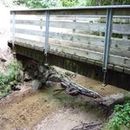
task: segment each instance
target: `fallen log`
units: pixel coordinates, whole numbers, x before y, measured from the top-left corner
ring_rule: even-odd
[[[66,90],[68,93],[68,94],[72,95],[76,96],[74,95],[80,95],[78,94],[82,95],[94,98],[101,98],[101,95],[96,92],[93,91],[78,84],[73,82],[70,80],[64,80],[61,82],[61,86],[64,88],[66,88]]]
[[[65,88],[63,89],[67,92],[66,93],[72,96],[82,95],[87,96],[93,98],[101,98],[101,95],[96,92],[93,91],[87,88],[85,88],[85,87],[73,82],[68,76],[58,73],[55,69],[54,71],[54,67],[53,70],[51,68],[50,71],[48,71],[46,75],[47,75],[46,78],[46,82],[50,81],[52,82],[56,82],[60,83],[62,88]]]

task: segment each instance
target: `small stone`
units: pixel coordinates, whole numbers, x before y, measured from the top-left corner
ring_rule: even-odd
[[[0,61],[4,62],[8,61],[4,58],[0,58]]]
[[[39,72],[42,73],[46,70],[45,69],[43,66],[39,66]]]
[[[33,80],[32,83],[32,89],[35,90],[36,90],[42,87],[42,83],[38,80]]]
[[[19,85],[17,85],[14,87],[18,90],[21,90],[21,86],[22,87],[19,83]]]
[[[25,73],[24,76],[24,81],[30,81],[32,79],[30,75],[27,73]]]

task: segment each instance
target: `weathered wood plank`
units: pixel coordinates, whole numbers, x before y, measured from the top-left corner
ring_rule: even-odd
[[[125,15],[123,16],[129,16],[130,12],[130,8],[126,8],[118,9],[120,8],[115,8],[113,11],[113,15],[117,15],[121,16]]]
[[[72,42],[63,40],[53,39],[50,38],[49,41],[49,43],[58,44],[60,45],[73,47],[77,48],[86,49],[94,51],[103,53],[104,47],[105,46],[101,46],[97,44],[87,44],[86,42],[86,44],[79,42],[81,43],[77,42]],[[117,48],[110,48],[110,54],[121,56],[126,57],[130,57],[130,51],[126,50],[125,52],[124,49],[121,50]]]
[[[110,65],[111,63],[115,65],[126,67],[130,68],[130,58],[118,56],[116,55],[110,55],[109,57],[109,61]]]
[[[46,9],[38,10],[24,10],[14,11],[16,10],[12,11],[11,12],[12,15],[12,12],[15,12],[15,14],[20,15],[18,14],[23,15],[32,15],[36,14],[39,15],[43,14],[47,11],[52,15],[80,15],[78,14],[83,15],[87,15],[85,14],[90,15],[105,15],[106,13],[106,8],[98,9],[94,8],[96,9],[86,9],[88,8],[84,9],[83,8],[77,9],[79,8],[75,9],[77,8],[73,9],[72,8],[68,9],[70,8],[66,9],[63,8],[59,9],[52,9],[44,10]]]
[[[23,40],[26,39],[28,41],[25,43],[31,43],[30,41],[33,41],[32,44],[34,41],[36,45],[40,43],[44,43],[45,39],[46,38],[38,36],[32,35],[28,35],[16,33],[15,38],[15,40],[20,39],[17,41],[21,41],[21,43],[23,38]]]
[[[100,52],[96,52],[91,50],[84,49],[76,48],[65,46],[61,45],[63,46],[55,44],[53,44],[51,43],[50,45],[50,49],[61,52],[66,53],[68,53],[72,55],[76,55],[81,57],[85,57],[86,58],[95,60],[102,61],[102,54]]]
[[[15,29],[15,32],[18,33],[30,35],[42,36],[46,35],[44,33],[46,32],[36,30],[32,30],[22,29],[17,29],[19,28]]]
[[[60,33],[50,32],[49,37],[49,38],[53,38],[59,40],[64,40],[74,42],[87,44],[92,45],[104,46],[104,40],[105,38],[100,36],[90,35],[81,34],[75,33],[67,33],[69,34],[64,33]],[[112,38],[112,41],[111,48],[116,48],[114,49],[121,51],[119,50],[123,50],[128,51],[128,48],[130,48],[130,40],[121,40],[123,39]]]
[[[22,38],[16,38],[15,40],[15,44],[25,47],[30,48],[38,50],[43,51],[44,45],[44,43],[42,42],[38,42],[33,40],[29,40]],[[37,49],[37,48],[38,48],[39,49]]]
[[[96,48],[102,52],[104,45],[104,37],[99,36],[89,35],[74,33],[60,33],[50,32],[49,34],[49,38],[53,39],[54,43],[63,44],[64,44],[64,42],[69,45],[69,44],[75,47],[77,46],[78,47],[85,48],[83,47],[95,50],[94,48]],[[130,49],[130,40],[126,40],[122,39],[112,38],[111,50],[112,54],[115,54],[129,57],[130,52],[129,47]],[[44,31],[32,30],[20,29],[16,29],[16,33],[26,34],[24,35],[23,39],[25,36],[25,35],[28,36],[28,40],[29,38],[30,37],[30,40],[33,38],[29,36],[30,35],[39,36],[44,38],[45,34],[45,32]],[[38,40],[37,38],[36,40]]]
[[[40,22],[40,18],[39,20],[16,20],[15,23],[18,24],[24,24],[29,25],[27,24],[31,25],[29,24],[34,25],[38,25],[39,27],[41,20]],[[42,24],[44,24],[43,22]],[[11,22],[12,24],[12,21]],[[45,21],[44,20],[44,22],[45,22]]]
[[[107,23],[93,23],[79,22],[67,21],[63,20],[65,21],[50,21],[49,26],[52,27],[62,28],[71,29],[79,30],[80,32],[80,30],[90,32],[94,31],[99,32],[105,32],[106,24]],[[121,34],[130,34],[130,24],[113,24],[113,28],[112,32],[114,33]],[[39,26],[43,25],[41,26],[45,26],[45,21],[44,21],[41,19],[37,20],[16,20],[16,24],[27,24],[31,25],[30,24]]]
[[[103,59],[103,53],[93,51],[85,49],[73,48],[74,47],[62,46],[54,44],[52,44],[51,43],[50,48],[56,51],[63,52],[66,54],[67,53],[74,55],[76,55],[90,59],[100,61],[104,60]],[[130,68],[130,58],[118,56],[116,55],[110,55],[109,58],[109,63],[112,64],[120,66],[122,66]]]

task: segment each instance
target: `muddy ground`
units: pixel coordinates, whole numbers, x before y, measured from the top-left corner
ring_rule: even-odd
[[[0,130],[70,130],[76,126],[82,124],[82,123],[99,122],[103,122],[105,118],[100,115],[100,110],[95,111],[97,110],[96,109],[91,107],[87,104],[85,102],[81,102],[81,100],[71,97],[63,93],[56,95],[53,93],[53,89],[51,88],[45,88],[41,90],[37,91],[33,91],[31,88],[31,84],[29,83],[24,83],[23,85],[22,83],[22,88],[20,91],[16,91],[4,98],[0,101]]]

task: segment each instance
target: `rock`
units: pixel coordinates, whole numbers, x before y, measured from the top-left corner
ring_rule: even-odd
[[[32,78],[29,74],[25,72],[24,77],[24,81],[27,81],[25,82],[32,80]]]
[[[21,85],[18,85],[14,86],[12,90],[17,91],[21,90]]]
[[[42,73],[46,71],[46,69],[42,66],[40,64],[39,68],[38,68],[40,73]]]
[[[4,58],[0,58],[1,63],[2,62],[6,62],[7,60]]]
[[[32,89],[35,90],[36,90],[42,87],[42,83],[38,80],[33,80],[32,83]]]

